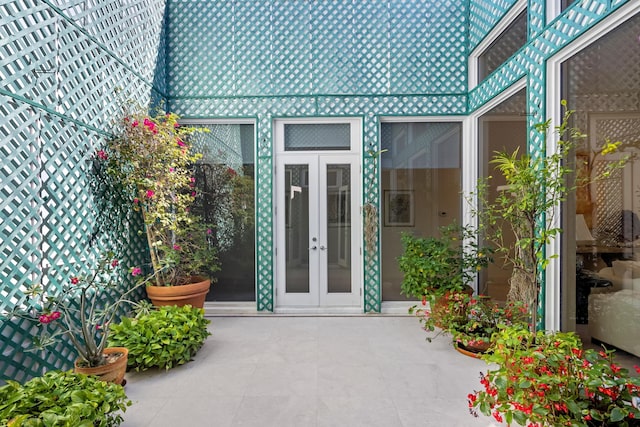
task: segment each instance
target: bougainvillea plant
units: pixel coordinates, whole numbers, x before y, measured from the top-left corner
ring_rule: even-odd
[[[150,252],[152,270],[148,276],[142,267],[134,267],[130,273],[159,286],[181,285],[190,282],[190,276],[218,271],[216,251],[211,240],[212,229],[190,210],[197,196],[193,166],[202,155],[193,152],[189,136],[196,132],[207,132],[206,128],[187,127],[179,124],[177,115],[160,111],[154,116],[140,111],[126,113],[117,124],[114,137],[108,140],[106,149],[98,152],[98,157],[107,163],[109,174],[117,179],[129,192],[131,202],[135,210],[141,212],[144,220],[146,236]]]
[[[636,426],[640,411],[633,403],[633,397],[640,395],[640,378],[629,375],[628,370],[618,365],[615,360],[613,351],[604,350],[583,349],[579,337],[573,333],[539,331],[534,333],[525,327],[506,327],[497,334],[493,353],[484,355],[483,360],[498,366],[481,375],[481,389],[468,395],[469,405],[472,414],[477,416],[478,411],[486,415],[491,415],[499,422],[530,427],[563,426],[582,427],[605,426]],[[640,374],[640,366],[636,368]]]
[[[95,268],[88,274],[74,275],[70,273],[61,274],[62,278],[56,278],[63,284],[57,289],[51,281],[45,286],[39,284],[31,286],[26,293],[27,297],[23,304],[15,308],[9,315],[35,322],[37,329],[33,341],[35,350],[44,350],[55,345],[65,336],[71,341],[81,362],[90,367],[100,366],[107,363],[103,352],[106,345],[109,326],[117,316],[120,306],[124,303],[134,303],[127,298],[136,290],[135,286],[124,292],[120,291],[126,272],[122,271],[119,260],[115,258],[113,252],[107,252],[97,260]]]

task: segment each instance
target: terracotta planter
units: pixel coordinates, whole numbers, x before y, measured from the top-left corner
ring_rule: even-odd
[[[458,352],[467,356],[475,358],[480,358],[489,348],[491,344],[489,342],[485,342],[477,345],[464,345],[462,342],[458,341],[454,343],[454,346]]]
[[[206,295],[209,292],[211,281],[202,277],[194,277],[194,283],[177,286],[146,286],[147,295],[155,306],[161,306],[176,305],[178,306],[191,305],[198,308],[203,308]]]
[[[436,297],[433,306],[431,310],[436,326],[443,329],[448,325],[443,325],[439,319],[443,315],[440,313],[445,313],[448,309],[449,303],[452,297],[455,293],[450,291],[446,291],[442,296]],[[458,292],[464,293],[468,295],[472,295],[474,290],[470,286],[466,286],[463,290]],[[462,312],[460,316],[465,316]]]
[[[109,347],[104,350],[103,354],[107,355],[108,363],[104,365],[95,367],[89,367],[79,366],[79,358],[74,365],[74,372],[89,375],[97,376],[103,381],[124,385],[124,377],[126,370],[128,358],[128,349],[123,347]]]

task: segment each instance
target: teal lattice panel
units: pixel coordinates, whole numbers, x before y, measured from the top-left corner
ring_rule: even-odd
[[[470,25],[469,32],[469,38],[470,52],[474,49],[494,27],[498,22],[518,0],[471,0],[469,8],[470,12],[470,16],[469,21]]]
[[[314,24],[310,18],[312,2],[301,0],[272,0],[272,28],[271,32],[272,68],[271,77],[274,95],[301,94],[308,93],[311,88],[314,77],[310,64],[314,53],[311,47],[311,29]]]
[[[11,309],[15,303],[24,297],[23,290],[32,281],[41,276],[39,262],[42,256],[39,244],[42,238],[38,225],[41,221],[38,209],[40,198],[38,191],[40,185],[38,176],[35,172],[39,166],[38,155],[34,143],[27,143],[33,136],[37,117],[28,105],[15,103],[7,96],[0,96],[0,133],[2,140],[0,147],[0,155],[3,160],[0,170],[0,239],[2,243],[0,262],[0,272],[2,279],[0,289],[0,313]]]
[[[314,25],[311,32],[312,48],[314,52],[323,52],[323,55],[314,55],[311,59],[311,66],[314,71],[313,91],[317,93],[349,93],[352,89],[353,83],[358,77],[354,55],[355,45],[356,26],[354,22],[354,10],[351,2],[320,2],[311,10],[313,22],[323,22],[323,25]]]
[[[467,2],[459,0],[448,3],[447,7],[426,7],[423,1],[392,3],[390,17],[390,79],[391,93],[424,93],[426,87],[432,93],[461,93],[467,90],[467,23],[466,18],[468,13]]]
[[[364,179],[363,198],[364,203],[369,203],[375,207],[378,217],[372,234],[373,240],[372,246],[376,249],[372,251],[367,250],[367,244],[363,241],[364,253],[364,312],[380,312],[382,298],[380,277],[380,232],[379,228],[380,220],[380,198],[379,185],[380,175],[379,156],[375,153],[379,152],[379,131],[380,125],[378,116],[368,115],[364,121],[363,151],[368,154],[363,155],[363,175]]]
[[[106,180],[95,155],[123,99],[133,99],[144,103],[149,99],[156,66],[164,63],[163,55],[159,55],[165,1],[37,1],[3,1],[0,5],[0,155],[0,239],[2,243],[0,262],[0,312],[5,313],[24,302],[26,286],[36,283],[50,285],[51,293],[72,274],[88,273],[92,267],[90,258],[117,242],[125,242],[118,256],[123,265],[141,265],[147,257],[146,246],[138,232],[142,226],[140,219],[122,200],[122,195]],[[0,365],[1,381],[7,378],[24,379],[51,368],[68,367],[75,356],[69,344],[63,344],[53,354],[25,353],[30,338],[30,326],[13,319],[0,318]]]
[[[320,0],[310,1],[297,0],[221,1],[173,1],[169,3],[168,32],[168,78],[171,98],[312,95],[319,94],[462,93],[466,87],[466,1],[460,0],[445,3],[433,0],[416,0],[405,2],[341,2]]]
[[[148,0],[144,1],[130,0],[113,1],[87,0],[50,0],[50,3],[60,8],[62,14],[99,43],[105,46],[108,51],[112,52],[145,80],[151,82],[157,69],[148,65],[155,63],[161,40],[159,30],[163,24],[165,5],[165,0]]]

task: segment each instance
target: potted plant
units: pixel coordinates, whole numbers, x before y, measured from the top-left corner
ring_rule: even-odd
[[[640,411],[632,399],[640,393],[640,378],[630,376],[628,371],[616,364],[613,351],[583,350],[579,337],[573,333],[533,331],[521,326],[512,326],[503,329],[497,335],[492,353],[483,356],[484,360],[497,366],[481,376],[482,389],[468,395],[470,411],[476,417],[478,411],[486,415],[492,415],[499,422],[514,423],[531,427],[556,426],[594,427],[599,426],[616,426],[623,427],[640,425]],[[640,374],[640,367],[635,368]]]
[[[7,381],[6,385],[0,387],[0,426],[80,426],[87,427],[100,426],[118,426],[123,422],[122,414],[132,403],[126,396],[123,388],[115,384],[104,382],[90,376],[61,371],[49,371],[41,377],[34,378],[22,385],[14,381]]]
[[[33,338],[35,350],[47,350],[57,344],[61,338],[66,337],[71,341],[78,355],[75,365],[75,371],[100,376],[104,380],[122,384],[127,362],[127,348],[107,348],[107,339],[109,328],[116,317],[121,304],[129,302],[128,298],[138,287],[133,287],[121,294],[112,302],[112,296],[120,291],[121,283],[125,277],[113,252],[107,252],[99,258],[93,271],[87,275],[79,275],[59,280],[63,284],[58,290],[51,281],[47,286],[34,285],[29,288],[24,306],[16,306],[10,315],[33,321],[39,331]]]
[[[491,300],[488,296],[472,295],[465,293],[455,293],[447,302],[446,306],[435,318],[429,309],[416,309],[416,314],[419,318],[424,330],[433,332],[437,327],[441,328],[435,335],[427,337],[428,342],[442,334],[450,335],[457,350],[471,356],[488,351],[493,341],[494,334],[502,327],[518,324],[526,326],[528,317],[524,304],[519,302],[509,302],[505,304],[500,304]]]
[[[440,237],[418,237],[405,233],[401,237],[403,248],[403,254],[398,258],[400,270],[404,273],[401,289],[402,293],[410,297],[421,299],[423,305],[430,301],[431,316],[437,319],[438,313],[447,309],[449,295],[464,292],[470,294],[474,291],[469,285],[475,278],[478,271],[487,266],[491,260],[491,251],[487,248],[480,248],[475,241],[475,232],[469,227],[465,227],[454,224],[440,228]],[[439,326],[445,325],[444,320]]]
[[[129,348],[128,366],[138,371],[145,370],[154,367],[168,369],[185,363],[191,360],[202,346],[207,337],[212,334],[206,329],[210,321],[204,318],[204,310],[186,305],[181,307],[175,306],[162,306],[132,318],[126,317],[122,318],[120,323],[111,326],[109,338],[110,345]]]
[[[191,209],[197,196],[192,168],[201,155],[192,152],[189,138],[193,133],[207,130],[178,125],[178,115],[159,112],[153,116],[136,110],[121,118],[114,137],[108,140],[103,159],[108,162],[108,172],[129,190],[131,204],[142,214],[151,261],[151,272],[141,266],[132,268],[131,273],[147,283],[147,292],[155,305],[175,304],[190,304],[202,307],[210,286],[210,278],[204,277],[218,270],[216,250],[211,240],[212,229],[201,221]],[[170,299],[175,292],[178,298],[177,302]]]
[[[522,302],[508,302],[504,304],[497,303],[486,296],[466,296],[463,300],[465,315],[461,321],[451,325],[450,330],[456,349],[464,354],[475,356],[489,351],[494,341],[494,334],[502,327],[516,325],[527,326],[528,312]]]
[[[474,212],[478,219],[479,231],[485,241],[513,268],[508,296],[508,301],[521,301],[525,303],[531,317],[530,327],[534,330],[538,327],[537,311],[542,275],[550,260],[545,251],[547,244],[558,236],[562,230],[554,225],[557,208],[578,185],[582,186],[599,179],[606,178],[612,170],[624,166],[629,157],[609,163],[600,177],[589,176],[571,184],[570,179],[573,175],[569,156],[585,137],[578,129],[568,126],[573,111],[566,111],[561,124],[554,129],[558,139],[555,151],[543,156],[534,156],[518,153],[497,152],[491,162],[502,175],[506,183],[494,201],[488,197],[491,177],[479,180],[476,191],[470,195],[469,202],[473,206],[473,198],[477,199],[478,208]],[[621,144],[607,141],[600,152],[604,155],[617,151]],[[541,134],[546,142],[550,121],[535,126]],[[515,238],[507,240],[505,230],[509,230]],[[566,101],[561,102],[566,108]]]

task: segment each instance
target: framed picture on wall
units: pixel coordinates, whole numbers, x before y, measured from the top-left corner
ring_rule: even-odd
[[[399,226],[410,227],[414,226],[414,199],[412,190],[384,190],[384,226]]]

